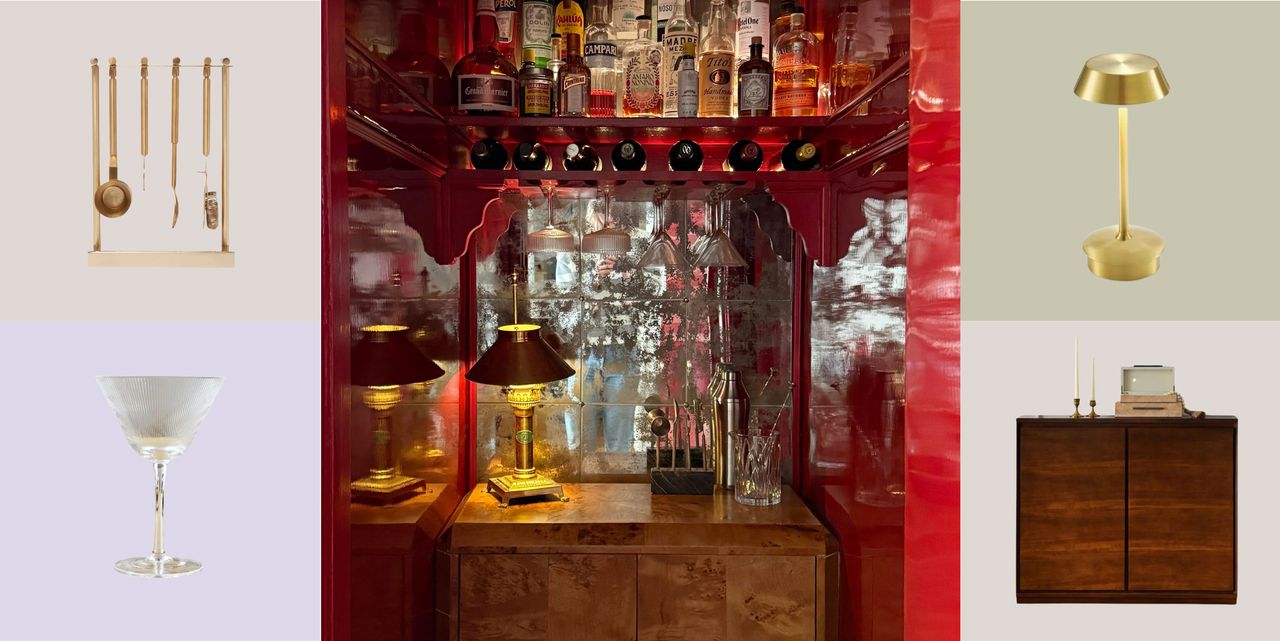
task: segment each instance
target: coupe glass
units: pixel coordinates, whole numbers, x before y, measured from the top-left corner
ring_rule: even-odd
[[[131,575],[163,578],[186,575],[199,571],[202,566],[196,561],[172,557],[166,554],[163,539],[164,483],[167,464],[187,448],[210,409],[223,381],[221,377],[193,377],[103,376],[96,378],[131,447],[141,456],[153,462],[155,470],[155,509],[153,550],[150,556],[124,559],[114,564],[118,572]]]

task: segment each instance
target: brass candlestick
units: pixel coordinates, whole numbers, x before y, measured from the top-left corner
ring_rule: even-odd
[[[1089,403],[1090,409],[1090,413],[1086,416],[1089,418],[1096,418],[1099,416],[1095,410],[1096,404],[1096,400],[1091,399]]]
[[[1083,415],[1079,413],[1080,398],[1073,398],[1073,404],[1074,408],[1071,418],[1081,418]]]

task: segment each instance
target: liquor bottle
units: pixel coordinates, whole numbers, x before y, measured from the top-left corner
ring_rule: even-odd
[[[552,114],[557,116],[560,115],[560,104],[559,85],[560,71],[564,65],[564,53],[562,36],[558,33],[553,32],[550,37],[552,54],[546,66],[552,75],[553,82],[552,101]]]
[[[545,68],[537,66],[535,49],[525,47],[523,55],[523,66],[519,75],[520,95],[520,116],[552,116],[552,96],[556,89],[553,83],[551,72]]]
[[[576,142],[567,145],[564,152],[563,165],[566,170],[575,171],[595,171],[600,169],[601,163],[600,158],[591,145],[585,142]]]
[[[521,170],[532,170],[543,171],[551,169],[550,159],[544,147],[538,141],[523,141],[517,145],[512,163],[515,168]]]
[[[694,141],[685,139],[679,141],[673,145],[669,153],[669,168],[674,171],[698,171],[701,167],[703,160],[703,154],[699,145]]]
[[[726,171],[757,171],[763,163],[764,153],[760,145],[752,140],[745,139],[737,142],[730,148],[722,167]]]
[[[399,22],[399,46],[387,59],[388,66],[425,100],[443,110],[451,103],[450,74],[443,61],[431,51],[430,45],[428,20],[421,8],[420,0],[402,0]],[[384,111],[399,112],[408,112],[417,110],[412,103],[405,100],[400,91],[394,89],[383,98],[382,104]]]
[[[858,11],[856,5],[845,5],[838,17],[838,25],[835,37],[835,60],[832,69],[832,100],[831,109],[835,111],[843,107],[869,85],[875,74],[875,67],[870,60],[861,56],[859,49],[863,42],[857,30]],[[853,111],[853,115],[867,115],[868,102],[864,102]]]
[[[620,171],[635,171],[644,170],[646,166],[646,155],[642,146],[637,141],[626,139],[615,146],[612,152],[611,157],[614,169]]]
[[[815,36],[804,28],[804,13],[797,10],[791,14],[791,30],[779,37],[774,47],[774,63],[773,114],[781,116],[811,116],[817,113],[817,85],[819,49]]]
[[[725,0],[712,0],[710,15],[710,26],[707,37],[702,41],[698,62],[699,84],[699,100],[698,115],[703,117],[732,116],[733,78],[735,66],[734,55],[734,38],[726,12]]]
[[[397,34],[395,30],[395,13],[393,0],[366,0],[359,7],[359,12],[354,24],[354,34],[370,51],[380,58],[385,59],[398,47]]]
[[[611,23],[616,31],[616,41],[633,40],[640,36],[637,29],[637,17],[645,13],[645,0],[613,0],[612,5]]]
[[[698,27],[699,42],[705,40],[710,34],[712,27],[712,16],[713,2],[709,0],[691,0],[689,8],[701,7],[700,11],[694,20]],[[736,39],[737,21],[737,0],[725,0],[724,7],[724,12],[727,22],[726,32],[730,35],[731,40]]]
[[[790,30],[790,15],[795,12],[796,8],[793,0],[782,0],[777,5],[776,9],[771,11],[771,15],[775,16],[771,25],[770,30],[769,39],[765,41],[767,48],[771,49],[779,37]],[[774,57],[770,57],[770,61],[774,61]]]
[[[559,115],[573,117],[588,116],[588,108],[591,92],[591,72],[582,59],[580,35],[571,32],[565,38],[567,45],[566,64],[559,70],[559,100],[560,110]]]
[[[750,57],[750,47],[754,38],[759,38],[762,43],[766,41],[772,43],[770,36],[771,25],[770,18],[770,6],[768,0],[740,0],[737,11],[736,54],[739,65]],[[762,53],[764,60],[771,60],[771,52],[767,46]]]
[[[520,34],[523,48],[532,48],[535,52],[535,61],[538,66],[545,68],[551,60],[553,53],[551,43],[551,35],[554,31],[554,14],[551,0],[523,0],[521,8],[521,25]]]
[[[655,7],[654,22],[656,29],[656,34],[654,37],[657,42],[663,43],[667,26],[675,10],[675,5],[684,0],[654,0]]]
[[[663,97],[661,81],[662,76],[661,67],[664,55],[662,45],[649,37],[651,21],[649,16],[643,14],[637,18],[638,38],[623,45],[621,52],[622,81],[620,106],[623,117],[663,116]]]
[[[789,171],[808,171],[816,168],[820,160],[818,150],[814,144],[804,140],[793,140],[784,147],[780,154],[783,168]]]
[[[684,52],[677,61],[677,117],[696,117],[698,113],[699,99],[699,74],[695,67],[694,49],[692,44],[685,44]]]
[[[684,0],[676,0],[672,16],[667,25],[663,39],[664,56],[662,68],[663,74],[664,116],[676,116],[678,112],[678,92],[676,68],[676,62],[683,52],[685,44],[697,45],[697,27],[687,15]]]
[[[500,170],[506,167],[508,155],[504,147],[494,139],[487,138],[476,141],[473,145],[470,152],[471,163],[475,169],[481,169]]]
[[[588,114],[593,117],[612,117],[617,115],[618,55],[618,48],[614,29],[609,21],[608,5],[605,0],[597,0],[592,6],[593,21],[586,29],[586,42],[584,52],[586,66],[590,69],[591,91]]]
[[[738,69],[738,113],[739,117],[754,116],[770,116],[772,109],[772,94],[773,66],[762,56],[764,47],[761,37],[757,36],[752,38],[750,46],[750,58],[742,63]]]
[[[576,34],[581,41],[585,34],[585,17],[581,5],[575,0],[560,0],[555,9],[555,31],[565,38],[571,34]]]
[[[503,55],[514,63],[517,61],[517,55],[521,53],[519,34],[519,9],[518,0],[495,0],[496,16],[498,28],[497,43],[496,47]]]
[[[493,0],[477,0],[477,8],[473,32],[474,50],[459,61],[452,72],[456,94],[455,108],[460,113],[468,114],[513,115],[517,112],[517,68],[496,49],[497,25]]]

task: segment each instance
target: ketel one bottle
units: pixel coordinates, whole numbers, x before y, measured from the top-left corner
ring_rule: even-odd
[[[513,159],[513,164],[516,169],[530,171],[545,171],[551,169],[549,156],[543,146],[538,141],[523,141],[517,145]]]
[[[764,152],[759,144],[749,139],[737,141],[730,149],[722,168],[727,171],[758,171],[762,164],[764,159]]]
[[[471,163],[475,169],[483,169],[500,170],[506,167],[508,155],[504,147],[494,139],[488,138],[474,142],[470,154]]]
[[[817,146],[805,140],[793,140],[784,147],[781,153],[781,161],[785,170],[792,171],[808,171],[816,168],[820,160]]]
[[[644,149],[638,142],[628,139],[621,142],[614,147],[611,157],[615,169],[621,171],[638,171],[646,168],[646,155]]]
[[[674,171],[698,171],[701,167],[703,160],[703,154],[699,145],[694,141],[686,139],[679,141],[673,145],[669,153],[669,168]]]
[[[563,161],[564,169],[572,171],[595,171],[600,169],[601,162],[599,156],[591,145],[585,142],[575,142],[566,146]]]

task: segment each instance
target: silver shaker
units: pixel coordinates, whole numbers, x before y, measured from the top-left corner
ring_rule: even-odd
[[[733,455],[733,436],[747,433],[750,411],[750,399],[738,370],[726,364],[721,375],[721,382],[713,399],[712,433],[717,486],[726,489],[732,489],[734,484]]]

